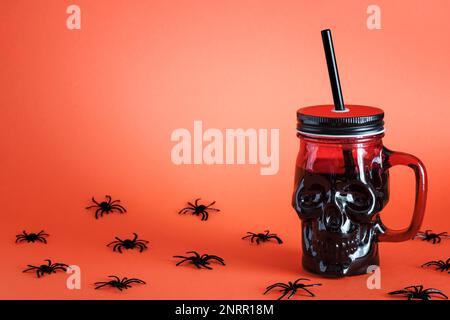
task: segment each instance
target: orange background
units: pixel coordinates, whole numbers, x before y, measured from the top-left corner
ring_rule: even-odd
[[[449,258],[449,238],[436,245],[420,241],[380,244],[382,290],[367,290],[367,275],[337,280],[319,278],[302,271],[300,264],[300,222],[290,204],[298,142],[295,133],[297,107],[332,102],[319,30],[332,28],[345,102],[377,106],[385,109],[387,134],[383,142],[391,149],[413,153],[424,161],[429,173],[429,197],[423,228],[450,232],[450,214],[448,210],[450,87],[449,1],[375,1],[382,9],[382,30],[366,29],[366,7],[374,1],[266,1],[127,1],[109,0],[45,1],[5,0],[0,2],[0,33],[1,177],[0,192],[2,201],[0,243],[2,281],[0,299],[273,299],[277,294],[261,295],[267,285],[306,276],[324,285],[313,289],[319,299],[385,299],[386,293],[415,283],[437,288],[450,295],[449,274],[418,267],[428,260]],[[172,130],[180,128],[192,129],[194,119],[203,121],[204,128],[280,128],[280,170],[276,176],[261,176],[257,165],[175,166],[170,160]],[[413,174],[408,168],[391,169],[391,201],[382,214],[385,224],[396,229],[407,225],[412,211],[414,187]],[[68,290],[65,285],[67,275],[61,273],[36,279],[34,274],[21,274],[27,264],[38,264],[45,258],[82,267],[82,290]],[[172,256],[190,250],[216,254],[226,259],[226,267],[217,266],[213,271],[197,270],[190,266],[176,267]],[[128,210],[125,215],[111,214],[95,221],[92,211],[84,210],[93,195],[100,201],[106,193],[121,201]],[[104,246],[116,236],[127,238],[133,232],[150,241],[150,249],[141,255],[137,252],[114,253]],[[221,211],[202,223],[198,217],[177,215],[178,209],[197,197],[216,202]],[[138,277],[148,282],[122,293],[111,290],[93,290],[93,281],[103,281],[109,274]],[[281,247],[273,243],[257,246],[240,239],[248,231],[258,232],[268,228],[286,241]],[[47,244],[14,244],[15,236],[24,229],[30,232],[43,229],[50,234]],[[66,7],[74,3],[81,7],[81,30],[66,29]]]

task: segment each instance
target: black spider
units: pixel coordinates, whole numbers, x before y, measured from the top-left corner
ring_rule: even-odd
[[[427,262],[422,265],[422,267],[427,266],[425,267],[434,266],[438,267],[436,269],[436,270],[440,270],[441,272],[450,270],[450,259],[449,257],[445,262],[443,260],[431,261]],[[450,275],[450,271],[448,272]]]
[[[255,238],[258,245],[261,242],[259,241],[264,242],[268,241],[273,238],[274,239],[279,243],[277,244],[281,244],[284,242],[276,235],[278,234],[271,234],[269,230],[265,230],[264,233],[259,233],[247,232],[248,235],[241,238],[244,239],[248,238],[250,237],[252,244],[254,241]]]
[[[16,235],[16,243],[18,242],[27,241],[28,243],[33,242],[33,243],[37,241],[40,242],[47,243],[47,241],[45,238],[46,236],[50,236],[42,230],[38,233],[28,233],[24,230],[22,234]]]
[[[132,288],[131,287],[130,283],[146,284],[146,282],[142,280],[135,278],[129,278],[125,277],[122,279],[116,276],[112,275],[113,276],[107,276],[114,279],[109,281],[103,282],[96,282],[93,284],[97,287],[94,288],[97,289],[101,288],[105,286],[110,286],[116,288],[121,291],[124,289]]]
[[[211,207],[211,206],[215,204],[216,201],[214,201],[208,205],[198,204],[198,201],[202,199],[199,198],[195,200],[194,204],[190,203],[192,202],[188,202],[189,206],[184,208],[179,211],[179,214],[184,214],[188,212],[191,212],[192,214],[197,216],[200,215],[202,216],[201,220],[204,221],[208,220],[209,215],[208,211],[213,211],[218,212],[221,210]]]
[[[190,261],[193,264],[199,269],[203,267],[210,270],[213,269],[208,265],[210,264],[209,260],[214,260],[218,262],[223,265],[225,265],[224,260],[224,259],[218,256],[214,255],[204,254],[200,256],[196,251],[190,251],[186,253],[193,253],[194,255],[189,257],[181,256],[173,256],[176,258],[181,258],[182,260],[175,265],[178,266],[186,261]]]
[[[299,281],[306,280],[306,281],[310,281],[310,279],[303,278],[299,278],[293,282],[289,281],[288,284],[282,283],[276,283],[267,287],[265,292],[263,293],[266,294],[270,291],[275,288],[281,288],[279,291],[284,293],[277,299],[280,300],[284,297],[291,291],[292,291],[290,295],[289,294],[288,299],[290,299],[297,293],[298,289],[301,289],[307,292],[310,296],[314,297],[315,295],[309,290],[305,288],[308,287],[320,286],[323,284],[307,284],[299,283]]]
[[[406,287],[402,290],[393,291],[388,293],[390,295],[403,295],[409,299],[407,300],[431,300],[432,298],[431,294],[435,294],[441,296],[445,299],[449,299],[448,298],[444,293],[437,289],[432,288],[424,289],[423,290],[423,285],[417,285],[413,286],[410,286]]]
[[[43,275],[46,274],[56,273],[57,270],[61,270],[66,271],[69,266],[67,264],[59,263],[54,263],[53,265],[50,259],[46,259],[47,263],[39,266],[28,265],[28,269],[23,270],[23,272],[34,271],[35,269],[38,278]]]
[[[127,239],[123,240],[117,237],[114,238],[118,240],[112,242],[107,245],[108,247],[114,244],[113,251],[116,251],[116,248],[121,254],[122,252],[122,248],[126,249],[127,250],[137,248],[139,248],[139,252],[141,252],[145,249],[147,249],[147,245],[148,241],[144,240],[137,240],[138,236],[136,233],[132,233],[134,234],[134,238],[131,240],[132,239]]]
[[[432,230],[426,230],[425,232],[419,231],[414,238],[418,237],[422,239],[422,241],[432,241],[433,244],[440,243],[441,241],[441,237],[445,237],[449,238],[450,236],[446,233],[448,232],[443,232],[436,234],[438,233],[433,233]]]
[[[95,200],[92,196],[92,201],[96,204],[91,206],[86,207],[86,209],[95,208],[93,207],[97,208],[96,212],[95,213],[95,217],[97,220],[99,212],[101,217],[103,216],[103,213],[109,214],[110,212],[114,212],[114,209],[115,210],[121,213],[127,212],[125,208],[121,205],[117,203],[121,201],[120,200],[116,200],[112,201],[111,196],[107,195],[106,194],[107,201],[100,202],[100,203]]]

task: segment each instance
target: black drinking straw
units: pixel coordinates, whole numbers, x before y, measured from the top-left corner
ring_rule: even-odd
[[[326,29],[321,31],[322,38],[327,65],[333,97],[334,105],[336,111],[343,111],[346,109],[344,103],[336,60],[332,38],[331,31],[328,29]],[[355,165],[351,149],[344,149],[343,152],[344,167],[346,178],[353,178],[355,171]]]
[[[341,89],[340,81],[339,76],[333,44],[331,32],[329,29],[326,29],[321,31],[322,38],[328,70],[335,108],[336,111],[344,111],[345,107]]]

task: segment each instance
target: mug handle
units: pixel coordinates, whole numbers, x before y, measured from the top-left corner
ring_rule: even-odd
[[[383,228],[382,232],[378,237],[379,242],[399,242],[411,239],[415,236],[421,225],[423,220],[425,210],[427,195],[427,175],[426,170],[422,162],[415,156],[405,153],[392,151],[386,148],[383,148],[383,153],[385,157],[386,168],[388,169],[396,165],[405,165],[414,170],[416,182],[415,205],[413,215],[409,227],[401,230],[395,230],[382,226]]]

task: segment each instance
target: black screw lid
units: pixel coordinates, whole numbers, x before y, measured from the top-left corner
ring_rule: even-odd
[[[301,108],[297,112],[297,129],[299,133],[308,135],[329,136],[335,136],[339,137],[348,136],[364,136],[378,134],[384,132],[384,113],[382,109],[367,106],[353,105],[345,105],[346,109],[342,111],[336,111],[334,105],[320,105]]]

